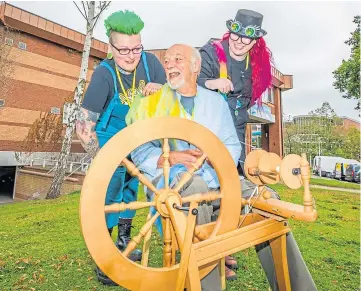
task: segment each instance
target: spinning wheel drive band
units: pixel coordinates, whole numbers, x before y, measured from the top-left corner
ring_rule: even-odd
[[[237,229],[241,207],[241,188],[236,167],[232,158],[228,151],[221,141],[210,131],[197,123],[184,119],[168,117],[151,119],[134,123],[117,134],[101,149],[93,161],[84,181],[81,194],[80,212],[81,226],[86,245],[96,264],[115,282],[128,289],[146,291],[152,290],[163,291],[171,291],[175,289],[180,264],[168,267],[158,268],[152,268],[134,263],[124,256],[125,250],[122,254],[115,246],[106,227],[104,211],[104,204],[107,187],[116,168],[122,163],[136,175],[143,184],[150,185],[146,177],[141,175],[131,162],[126,159],[129,153],[141,145],[153,140],[173,138],[188,141],[205,153],[211,162],[218,176],[222,195],[222,199],[219,217],[211,237]],[[178,222],[167,218],[168,213],[162,206],[158,206],[160,201],[178,201],[177,189],[169,190],[166,184],[165,189],[156,190],[159,198],[152,202],[134,202],[133,206],[137,209],[153,206],[160,208],[156,215],[163,215],[167,225]],[[204,277],[218,262],[205,266],[200,266],[200,276]],[[153,215],[142,228],[148,230],[152,225],[155,219]],[[164,175],[169,175],[169,166],[164,166]],[[163,147],[164,153],[169,152],[169,148]],[[188,202],[192,201],[192,196],[187,196]],[[107,212],[113,206],[106,206]],[[137,235],[137,239],[141,237],[142,229],[141,234]],[[184,204],[185,198],[180,198]],[[200,199],[194,196],[194,200]]]

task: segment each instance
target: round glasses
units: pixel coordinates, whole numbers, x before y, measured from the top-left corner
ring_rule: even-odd
[[[141,45],[132,49],[126,48],[120,48],[120,49],[114,46],[115,45],[111,42],[110,41],[111,46],[116,50],[117,50],[120,55],[128,55],[132,50],[133,54],[138,54],[142,53],[143,49],[143,46]]]
[[[241,42],[246,45],[249,45],[252,41],[253,39],[247,37],[243,37],[233,33],[230,33],[230,39],[234,41],[239,41],[237,40],[241,39]]]

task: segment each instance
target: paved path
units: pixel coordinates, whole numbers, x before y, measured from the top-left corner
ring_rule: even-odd
[[[12,197],[1,195],[0,196],[0,205],[3,204],[7,203],[11,203],[15,201],[13,200]]]
[[[317,185],[310,185],[311,188],[315,188],[329,190],[339,191],[353,193],[360,193],[360,189],[355,189],[341,188],[325,186]]]

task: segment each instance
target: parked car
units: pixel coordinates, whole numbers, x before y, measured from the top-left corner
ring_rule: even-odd
[[[357,182],[357,178],[359,183],[360,179],[360,164],[351,164],[347,167],[346,171],[345,180],[353,182],[353,181]]]
[[[355,178],[355,182],[358,183],[360,183],[360,169],[356,174]]]
[[[334,177],[335,179],[339,179],[343,180],[345,179],[346,171],[348,165],[353,164],[357,164],[358,162],[357,160],[349,159],[341,159],[335,164]]]

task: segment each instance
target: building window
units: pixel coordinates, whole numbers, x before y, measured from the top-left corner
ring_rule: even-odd
[[[254,124],[256,125],[252,125],[251,130],[251,140],[252,140],[251,144],[252,150],[255,149],[262,149],[262,128],[261,124]]]
[[[73,57],[74,57],[74,55],[76,51],[72,49],[68,48],[70,49],[67,49],[68,56]]]
[[[51,107],[51,114],[60,115],[60,108],[56,107]]]
[[[269,89],[263,93],[262,97],[262,101],[265,103],[269,103],[274,104],[274,96],[273,89],[274,91],[273,87]]]
[[[6,45],[13,46],[13,41],[14,43],[13,39],[7,38],[5,38],[5,43]]]
[[[0,99],[0,108],[5,106],[5,100],[4,99]]]
[[[27,48],[27,47],[26,43],[20,42],[19,41],[18,48],[22,50],[26,50]]]

